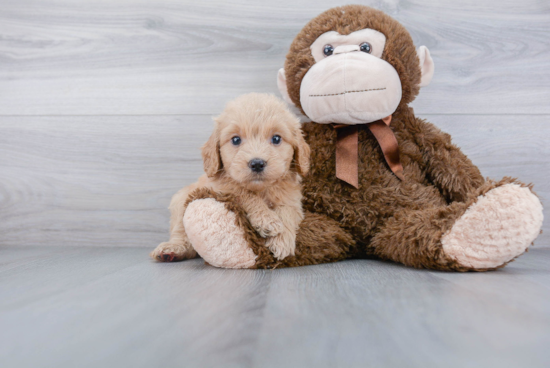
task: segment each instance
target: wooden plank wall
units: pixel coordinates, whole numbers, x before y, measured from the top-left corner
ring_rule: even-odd
[[[343,5],[344,1],[308,0],[279,1],[97,0],[3,0],[0,6],[0,245],[80,245],[153,247],[168,236],[168,200],[177,189],[192,182],[203,171],[198,149],[211,132],[211,116],[218,114],[227,100],[250,91],[277,93],[275,76],[295,35],[308,20],[332,6]],[[533,184],[547,206],[550,195],[550,3],[545,0],[444,0],[422,1],[361,1],[387,12],[408,27],[417,46],[427,45],[437,66],[434,79],[413,104],[416,113],[452,134],[455,142],[480,166],[484,175],[496,178],[512,175]],[[550,236],[543,234],[535,244],[550,247]],[[550,231],[547,220],[544,226],[546,233]]]

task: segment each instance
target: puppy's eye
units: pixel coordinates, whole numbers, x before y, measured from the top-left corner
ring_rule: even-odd
[[[277,135],[274,135],[271,140],[271,141],[274,145],[278,145],[280,144],[282,140],[281,136]]]
[[[231,141],[233,145],[237,146],[241,144],[241,138],[238,136],[236,136],[232,138]]]
[[[332,45],[328,44],[324,46],[323,52],[325,56],[329,56],[333,54],[334,49]]]
[[[371,44],[367,42],[364,42],[360,44],[360,51],[365,52],[370,54],[372,52],[372,48]]]

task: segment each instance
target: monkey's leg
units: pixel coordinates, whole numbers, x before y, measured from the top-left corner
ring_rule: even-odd
[[[480,271],[495,269],[503,266],[524,252],[540,233],[543,215],[540,202],[527,186],[510,178],[506,178],[498,182],[488,181],[464,202],[455,202],[447,206],[414,211],[401,211],[385,223],[381,229],[373,238],[371,244],[377,255],[382,258],[392,260],[413,267],[446,270],[467,271],[471,270]]]
[[[322,215],[306,213],[297,235],[295,255],[287,257],[278,261],[265,245],[265,238],[260,237],[247,220],[246,214],[231,196],[223,195],[206,190],[201,190],[192,194],[184,216],[183,222],[188,236],[194,248],[205,261],[214,266],[228,268],[267,268],[288,267],[317,264],[338,261],[349,257],[350,250],[356,245],[351,236],[339,227],[338,223]]]
[[[341,228],[337,222],[323,215],[316,214],[305,212],[296,237],[296,244],[295,255],[287,257],[281,260],[277,260],[271,252],[265,247],[253,249],[259,254],[256,263],[256,268],[268,268],[291,267],[327,263],[339,261],[350,257],[355,250],[356,245],[351,235]]]

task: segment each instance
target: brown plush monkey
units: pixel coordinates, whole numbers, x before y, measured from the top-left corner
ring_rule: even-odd
[[[417,117],[408,106],[422,87],[430,82],[435,66],[425,46],[416,50],[409,34],[401,24],[380,11],[368,7],[355,5],[330,9],[309,22],[295,38],[278,81],[282,94],[313,121],[302,126],[311,149],[311,169],[303,184],[304,208],[308,211],[299,231],[295,255],[277,261],[264,245],[265,240],[259,237],[247,222],[243,212],[232,198],[205,191],[195,193],[189,200],[184,222],[186,231],[202,238],[203,247],[195,250],[210,264],[240,267],[252,258],[256,268],[286,267],[330,262],[352,257],[376,257],[420,268],[461,271],[494,269],[503,266],[525,251],[540,233],[543,218],[541,203],[528,186],[512,178],[486,182],[475,165],[452,143],[449,135]],[[226,218],[236,225],[222,230],[195,221],[194,213],[211,211],[211,218]]]

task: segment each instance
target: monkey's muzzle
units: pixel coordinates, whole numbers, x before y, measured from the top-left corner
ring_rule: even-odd
[[[355,50],[329,56],[313,65],[303,78],[300,91],[300,103],[307,116],[314,122],[325,124],[333,123],[354,125],[373,122],[384,118],[392,114],[397,108],[402,96],[402,88],[398,74],[391,64],[375,56]]]

